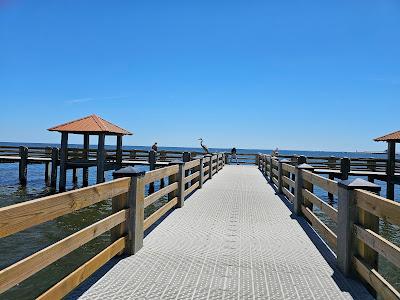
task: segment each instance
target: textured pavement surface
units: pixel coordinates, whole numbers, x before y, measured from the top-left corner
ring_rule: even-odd
[[[228,165],[189,198],[183,208],[175,210],[145,238],[143,248],[135,255],[120,260],[99,280],[95,283],[82,295],[80,299],[372,299],[364,287],[356,281],[345,278],[335,267],[333,255],[303,219],[293,217],[285,201],[281,200],[256,167],[250,166],[232,166]]]

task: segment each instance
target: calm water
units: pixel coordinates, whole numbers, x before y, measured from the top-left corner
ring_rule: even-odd
[[[0,270],[23,258],[75,232],[103,218],[111,213],[111,201],[104,201],[73,213],[72,213],[0,240]],[[19,285],[0,295],[0,299],[31,299],[40,294],[106,247],[110,240],[109,232],[102,235],[41,271]],[[44,165],[28,165],[28,181],[25,187],[18,185],[18,164],[0,164],[0,207],[6,206],[52,194],[52,190],[44,184]],[[376,155],[356,153],[330,152],[288,151],[280,151],[281,154],[296,154],[308,156],[318,156],[379,157],[383,155]],[[380,258],[379,269],[391,283],[400,289],[400,274],[393,265]],[[382,222],[380,230],[382,235],[400,246],[400,232],[398,227]],[[71,179],[72,173],[67,174],[67,188],[71,189],[82,186],[82,176],[78,169],[78,186],[73,186]],[[95,184],[95,168],[89,168],[89,184]],[[331,222],[321,212],[315,211],[331,228],[335,229],[335,224]],[[259,152],[270,153],[272,150],[238,150],[239,153],[255,153]],[[328,202],[327,194],[316,187],[315,193]],[[166,150],[197,151],[201,150],[194,148],[165,148]],[[382,195],[385,195],[386,186],[383,182],[375,181],[382,186]],[[112,170],[106,173],[106,180],[112,180]],[[158,207],[150,207],[146,212],[147,216]],[[396,197],[400,199],[400,190],[396,185]],[[58,146],[45,144],[35,144],[35,146]],[[139,149],[148,149],[145,147],[125,147]],[[228,149],[210,149],[214,151],[225,151]],[[334,199],[333,205],[337,206],[337,199]],[[146,171],[148,167],[139,167]],[[157,206],[163,205],[158,202]]]

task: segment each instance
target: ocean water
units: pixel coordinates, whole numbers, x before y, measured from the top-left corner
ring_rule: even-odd
[[[0,240],[0,270],[19,260],[103,218],[111,213],[111,201],[104,201],[70,214],[36,226]],[[110,233],[105,233],[49,266],[10,290],[0,295],[0,299],[31,299],[39,295],[110,244]],[[46,186],[44,180],[44,165],[28,165],[28,181],[26,186],[21,186],[18,181],[18,164],[11,163],[9,164],[0,164],[0,207],[11,205],[52,194],[54,191]],[[386,155],[362,153],[340,152],[292,151],[281,150],[280,154],[313,156],[362,157],[372,157],[385,158]],[[379,262],[379,270],[396,288],[400,289],[400,271],[390,263],[380,257]],[[398,227],[381,222],[380,233],[399,246],[400,242],[400,232]],[[82,187],[82,179],[81,170],[78,169],[78,182],[76,186],[72,182],[72,170],[67,171],[67,190]],[[323,213],[315,209],[316,214],[331,228],[335,230],[335,223],[331,222]],[[238,153],[270,153],[272,150],[244,149],[238,149]],[[89,168],[89,185],[95,184],[96,178],[96,168]],[[159,150],[202,151],[197,148],[162,148]],[[326,192],[315,187],[315,193],[324,200],[329,201]],[[146,210],[146,216],[163,204],[162,200]],[[386,194],[386,186],[384,182],[376,181],[382,188],[381,196]],[[48,144],[27,144],[27,146],[59,146]],[[105,175],[107,181],[112,179],[112,171],[108,171]],[[396,185],[396,199],[400,199],[400,188]],[[148,147],[123,147],[127,149],[141,149],[148,150]],[[213,151],[230,151],[230,149],[209,149]],[[337,206],[337,199],[333,199],[333,206]],[[138,166],[144,170],[149,170],[144,166]],[[155,190],[159,188],[156,183]]]

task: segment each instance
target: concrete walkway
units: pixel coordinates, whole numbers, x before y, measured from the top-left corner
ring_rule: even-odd
[[[136,255],[122,259],[82,295],[80,299],[354,299],[371,299],[365,288],[355,281],[347,279],[334,267],[334,257],[315,233],[302,218],[293,218],[289,209],[283,200],[279,198],[256,167],[250,166],[225,166],[225,168],[186,201],[184,207],[173,212],[145,238],[143,249]]]

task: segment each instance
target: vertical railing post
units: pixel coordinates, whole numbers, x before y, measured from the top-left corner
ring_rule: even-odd
[[[160,153],[160,161],[166,161],[166,151],[165,150],[161,150]]]
[[[182,157],[183,162],[186,163],[184,162],[189,162],[191,159],[191,153],[189,152],[183,152]],[[189,172],[190,172],[189,170],[185,170],[184,175],[185,177],[189,176]],[[186,183],[185,185],[185,189],[188,189],[189,187],[189,183]]]
[[[51,174],[50,185],[52,188],[56,188],[57,178],[57,173],[58,167],[57,169],[59,158],[59,149],[55,147],[53,149],[52,147],[51,160]]]
[[[216,168],[216,173],[218,173],[219,169],[219,153],[216,153],[216,163],[217,161]]]
[[[19,154],[20,158],[19,165],[19,178],[20,184],[25,185],[27,181],[27,174],[28,156],[28,148],[24,146],[20,146],[19,149]]]
[[[296,177],[295,183],[295,187],[294,196],[295,196],[293,205],[293,209],[295,214],[300,216],[302,213],[301,206],[304,204],[303,193],[304,182],[303,177],[303,170],[306,170],[311,171],[315,168],[305,163],[301,163],[303,164],[296,165],[295,174],[295,179]]]
[[[213,155],[211,154],[206,155],[209,157],[209,179],[213,179],[212,178],[213,173],[212,175],[212,169]]]
[[[271,183],[275,182],[271,179],[274,178],[274,174],[273,172],[274,168],[273,159],[274,159],[272,155],[269,158],[269,163],[270,161],[269,168],[269,182]]]
[[[343,157],[345,158],[341,158],[340,162],[340,166],[341,178],[342,180],[346,180],[348,179],[351,167],[351,163],[349,158],[347,157]]]
[[[204,157],[202,156],[199,157],[200,162],[200,166],[199,170],[200,174],[199,179],[199,188],[200,190],[203,186],[204,178]]]
[[[128,235],[126,254],[131,255],[135,254],[143,247],[144,227],[144,201],[145,187],[144,180],[145,172],[130,166],[129,167],[123,168],[113,173],[113,178],[130,177],[131,179],[130,187],[127,196],[126,205],[122,199],[113,199],[113,209],[120,209],[127,205],[129,209],[128,218],[126,222],[126,228]],[[119,234],[126,229],[123,227],[119,227],[114,232],[114,239],[118,233]],[[121,201],[120,204],[116,202]]]
[[[177,182],[178,184],[178,188],[175,192],[171,192],[168,196],[168,200],[172,200],[175,197],[177,197],[177,203],[176,208],[180,208],[184,206],[184,196],[185,186],[184,182],[185,174],[185,163],[181,160],[174,160],[169,163],[169,165],[178,165],[179,167],[178,173],[169,176],[169,184]]]
[[[267,177],[268,167],[268,159],[267,155],[264,154],[263,156],[264,164],[264,168],[263,172],[265,177]]]
[[[228,164],[229,163],[228,158],[228,153],[225,152],[224,155],[225,164]]]
[[[340,269],[346,276],[351,275],[352,267],[352,257],[356,251],[356,239],[353,233],[354,231],[353,225],[358,222],[358,218],[357,207],[354,195],[354,189],[362,189],[374,192],[379,192],[381,188],[377,185],[358,178],[353,180],[342,180],[338,182],[338,209],[337,232],[337,262]]]
[[[280,194],[282,193],[283,183],[282,176],[283,178],[283,171],[282,164],[285,163],[289,163],[290,161],[286,159],[283,159],[278,161],[278,188],[277,186],[278,191],[276,191]]]

